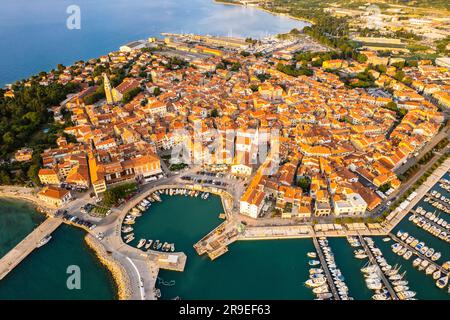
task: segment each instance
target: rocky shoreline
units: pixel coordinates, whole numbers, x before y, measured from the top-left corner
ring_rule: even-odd
[[[98,259],[111,273],[117,288],[117,294],[118,300],[129,300],[131,297],[131,287],[129,278],[127,273],[123,266],[119,263],[108,253],[103,245],[96,239],[91,235],[87,234],[85,238],[85,241],[89,248],[93,250],[96,255]]]

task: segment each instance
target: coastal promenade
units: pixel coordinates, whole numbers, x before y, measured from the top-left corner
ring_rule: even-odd
[[[39,242],[48,235],[49,235],[59,227],[63,222],[61,219],[55,218],[48,218],[41,224],[24,239],[11,250],[2,258],[0,260],[0,280],[6,276],[23,260],[34,250],[36,249]]]

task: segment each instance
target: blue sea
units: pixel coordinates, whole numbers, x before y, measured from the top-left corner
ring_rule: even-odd
[[[293,28],[301,28],[309,23],[270,14],[254,8],[220,4],[209,0],[78,0],[17,0],[13,1],[3,1],[0,13],[0,38],[2,43],[0,53],[0,87],[42,71],[48,71],[56,67],[57,63],[70,64],[81,59],[86,60],[117,50],[122,45],[130,41],[155,36],[159,37],[161,32],[188,33],[250,37],[257,38],[270,34],[276,34],[289,31]],[[67,13],[68,7],[74,4],[78,6],[80,14],[80,29],[69,29],[66,24],[73,12]]]

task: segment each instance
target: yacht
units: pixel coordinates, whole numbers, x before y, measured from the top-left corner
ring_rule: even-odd
[[[318,268],[311,268],[309,271],[310,274],[321,273],[325,272],[322,270],[324,269]]]
[[[315,288],[315,287],[319,287],[325,284],[326,282],[326,278],[324,277],[322,278],[318,278],[308,279],[305,283],[307,286]]]
[[[391,246],[394,253],[397,253],[404,247],[398,243],[396,243]]]
[[[399,292],[405,291],[409,290],[409,287],[407,286],[396,286],[392,289],[394,289],[394,291],[398,293]]]
[[[154,241],[150,239],[150,241],[149,239],[146,245],[145,244],[145,249],[148,250],[150,249],[153,242]]]
[[[326,300],[332,298],[332,294],[330,293],[323,293],[321,294],[317,294],[318,301],[319,300]]]
[[[307,255],[309,258],[316,258],[317,256],[318,255],[314,252],[308,252]]]
[[[312,293],[318,294],[325,293],[329,293],[329,289],[327,285],[321,285],[323,286],[315,287],[312,291],[314,292]]]
[[[414,237],[410,236],[404,241],[408,244],[410,244],[414,239]]]
[[[438,280],[441,276],[441,272],[439,269],[435,271],[432,276],[434,280]]]
[[[384,242],[389,242],[391,239],[388,237],[386,237],[381,240]]]
[[[419,266],[418,269],[421,271],[428,267],[429,263],[428,260],[422,260],[422,261]]]
[[[422,261],[422,259],[418,257],[419,258],[416,258],[413,262],[413,267],[418,267]]]
[[[311,260],[307,263],[311,266],[315,266],[320,264],[320,262],[316,260]]]
[[[400,292],[397,294],[400,300],[404,300],[412,298],[416,295],[416,292],[412,291],[403,291],[405,292]]]
[[[400,238],[400,239],[404,241],[408,238],[409,234],[410,233],[406,232],[402,234]]]
[[[439,278],[436,282],[436,286],[441,289],[443,289],[448,283],[448,279],[449,277],[447,276],[446,276]]]
[[[51,235],[47,235],[47,236],[40,240],[37,245],[37,248],[39,248],[45,245],[46,244],[50,241],[52,237]]]
[[[375,265],[369,265],[367,266],[366,266],[362,268],[361,269],[362,272],[365,273],[369,274],[377,271],[378,269],[379,268]]]
[[[436,261],[440,259],[441,255],[441,254],[440,252],[436,252],[431,256],[431,260],[434,261]]]
[[[378,293],[372,296],[373,301],[374,300],[389,300],[388,296],[386,294],[382,293]]]
[[[398,251],[398,255],[403,256],[407,251],[407,247],[403,247],[402,249]]]
[[[170,251],[173,252],[175,251],[175,246],[173,242],[171,245],[170,243]]]
[[[365,254],[357,254],[356,253],[355,258],[359,259],[363,259],[367,258],[367,255]]]
[[[130,237],[125,240],[125,244],[126,242],[127,244],[134,240],[136,238],[133,236]]]
[[[427,250],[425,254],[425,256],[428,258],[432,258],[430,257],[434,254],[434,250],[435,249],[431,248]]]
[[[403,256],[403,257],[405,260],[409,260],[411,258],[412,254],[412,252],[408,250]]]
[[[138,248],[139,248],[143,247],[146,243],[147,242],[146,239],[140,239],[138,244],[137,247]]]
[[[128,233],[133,231],[133,228],[130,226],[126,226],[122,228],[122,232],[124,233]]]

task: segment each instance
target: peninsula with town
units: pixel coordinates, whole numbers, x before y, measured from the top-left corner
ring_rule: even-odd
[[[424,7],[397,4],[393,1],[354,2],[316,1],[219,1],[251,7],[312,22],[306,27],[259,39],[170,33],[130,42],[105,55],[43,72],[0,89],[0,197],[31,201],[46,215],[46,220],[0,259],[0,282],[35,250],[51,241],[51,234],[64,223],[85,230],[87,244],[114,276],[119,299],[153,300],[161,298],[161,287],[172,285],[158,277],[162,269],[183,273],[192,257],[168,239],[144,238],[137,230],[141,218],[166,212],[151,212],[172,197],[195,197],[207,201],[218,196],[224,211],[207,213],[220,217],[220,224],[189,245],[211,264],[233,254],[234,243],[263,240],[310,239],[315,247],[304,256],[310,276],[303,281],[316,299],[352,300],[353,296],[345,277],[360,277],[374,300],[409,300],[421,294],[413,285],[415,272],[448,300],[450,263],[450,161],[449,157],[450,75],[450,9],[445,1],[424,1]],[[333,238],[345,238],[356,262],[367,261],[357,274],[344,274],[330,244]],[[405,275],[394,255],[412,270]],[[318,2],[314,10],[307,6],[307,2]]]

